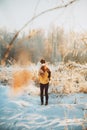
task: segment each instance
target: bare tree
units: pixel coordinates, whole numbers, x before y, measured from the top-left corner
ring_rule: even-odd
[[[15,40],[21,31],[30,23],[37,18],[44,14],[58,9],[67,7],[71,5],[72,4],[78,0],[72,0],[70,1],[65,4],[63,3],[62,5],[54,7],[55,8],[51,8],[41,12],[41,13],[38,14],[33,16],[21,29],[17,32],[9,44],[9,45],[5,53],[4,54],[3,58],[1,62],[2,65],[5,65],[5,63],[9,55],[9,53]],[[30,38],[34,35],[30,35],[30,37],[28,38]]]

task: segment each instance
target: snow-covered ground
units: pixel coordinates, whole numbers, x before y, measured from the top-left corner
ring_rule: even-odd
[[[36,76],[37,77],[39,66],[35,65],[31,65],[30,67],[26,68],[16,66],[4,67],[0,67],[0,130],[87,130],[87,66],[74,63],[69,63],[65,65],[66,64],[60,63],[62,64],[54,65],[49,65],[50,69],[51,69],[52,75],[49,88],[49,103],[47,106],[43,105],[41,107],[40,102],[39,89]],[[33,72],[34,80],[36,82],[28,82],[28,79],[31,80],[30,77],[31,77],[30,72]],[[22,93],[15,93],[21,90],[22,89],[23,87],[23,89]]]
[[[87,130],[87,94],[82,93],[65,95],[63,94],[55,94],[53,93],[49,94],[49,102],[48,106],[42,105],[41,107],[40,103],[40,99],[39,95],[30,95],[30,94],[25,92],[18,96],[13,96],[13,97],[9,95],[10,90],[9,86],[6,86],[0,85],[0,130]]]

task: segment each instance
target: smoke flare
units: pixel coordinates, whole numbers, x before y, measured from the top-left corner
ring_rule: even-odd
[[[17,72],[13,73],[12,82],[12,91],[14,95],[16,94],[20,94],[19,93],[23,92],[24,88],[29,85],[31,81],[33,76],[32,75],[30,71],[26,70],[18,70],[20,71],[15,71]]]

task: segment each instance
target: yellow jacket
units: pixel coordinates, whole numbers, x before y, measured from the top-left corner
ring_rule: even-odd
[[[48,73],[46,70],[42,75],[40,74],[39,73],[38,80],[39,78],[39,83],[43,84],[47,84],[49,82]]]

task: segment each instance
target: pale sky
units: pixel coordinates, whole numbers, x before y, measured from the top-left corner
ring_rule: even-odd
[[[12,31],[14,30],[18,30],[26,23],[35,15],[49,8],[51,8],[56,6],[59,4],[58,1],[60,1],[60,4],[66,0],[0,0],[0,28],[6,27],[8,29]],[[50,28],[51,25],[60,26],[64,27],[66,30],[66,28],[70,30],[72,29],[78,31],[86,31],[87,29],[87,0],[78,0],[78,1],[74,3],[66,8],[59,9],[54,11],[52,11],[41,16],[36,19],[25,28],[24,31],[28,31],[30,29],[38,28],[42,28],[46,30]]]

